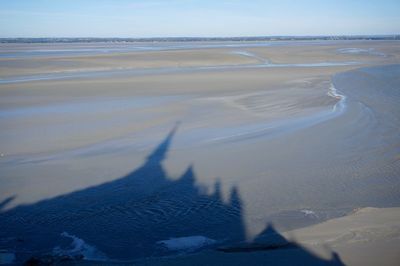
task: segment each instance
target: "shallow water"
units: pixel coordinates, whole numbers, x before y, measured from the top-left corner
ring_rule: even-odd
[[[139,117],[131,114],[137,112],[141,117],[143,112],[149,112],[154,108],[168,108],[168,106],[190,102],[200,102],[201,106],[216,99],[201,98],[197,99],[192,96],[174,95],[176,96],[144,96],[132,98],[106,98],[94,97],[87,100],[27,107],[12,107],[0,109],[0,117],[2,124],[6,127],[24,124],[28,122],[52,120],[67,121],[74,120],[74,128],[84,128],[91,117],[104,116],[114,116],[113,121],[102,119],[98,121],[92,120],[90,124],[91,130],[103,130],[108,127],[112,127],[114,121],[119,120],[126,123],[129,119],[125,112],[138,122]],[[277,135],[305,128],[333,118],[341,114],[345,109],[345,96],[339,94],[331,84],[331,88],[326,88],[327,94],[339,101],[331,107],[310,110],[311,114],[305,115],[294,115],[280,119],[250,122],[240,122],[232,124],[209,125],[205,128],[197,128],[180,133],[179,138],[174,140],[173,149],[192,148],[200,146],[241,141],[258,138],[264,139],[271,138]],[[121,149],[136,148],[151,146],[157,139],[146,137],[147,132],[141,133],[135,133],[71,149],[58,149],[52,152],[7,152],[7,156],[0,161],[0,165],[9,163],[22,164],[48,161],[72,158],[78,156],[113,153]],[[31,127],[29,132],[21,132],[17,130],[0,132],[0,137],[4,139],[11,138],[7,136],[12,134],[14,139],[30,138],[40,140],[43,128],[55,136],[62,136],[71,131],[70,126],[56,121],[49,125],[44,124],[39,128]],[[270,108],[262,106],[264,102],[268,104],[268,94],[257,93],[249,95],[243,94],[232,96],[236,99],[254,97],[259,101],[254,103],[256,109],[266,109],[261,112],[269,112]],[[15,150],[17,144],[13,143],[13,148],[9,145],[3,145],[3,150]],[[217,97],[217,103],[230,97]],[[88,118],[79,122],[84,117]]]
[[[61,103],[50,105],[29,107],[9,108],[4,108],[0,109],[0,118],[5,119],[10,119],[27,118],[37,116],[43,117],[44,116],[51,116],[57,114],[80,114],[84,113],[86,114],[91,113],[98,114],[128,109],[146,108],[184,99],[184,97],[172,96],[159,96],[157,97],[137,97],[128,99],[122,98],[116,98],[112,99],[92,98],[88,101]]]

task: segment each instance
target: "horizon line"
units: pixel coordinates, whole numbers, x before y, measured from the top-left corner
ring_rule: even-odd
[[[174,36],[162,37],[158,36],[154,37],[86,37],[82,36],[76,37],[50,37],[46,36],[42,37],[0,37],[0,41],[13,41],[32,40],[30,41],[39,40],[51,40],[55,41],[70,40],[113,40],[140,41],[147,40],[152,41],[156,40],[160,41],[177,40],[208,40],[238,40],[247,41],[264,39],[266,40],[279,39],[283,40],[294,39],[319,39],[317,38],[329,39],[342,38],[342,40],[350,39],[354,40],[359,39],[365,39],[378,38],[387,39],[400,40],[400,33],[396,34],[355,34],[333,35],[276,35],[232,36]]]
[[[155,36],[147,37],[139,36],[135,37],[113,36],[73,36],[75,37],[67,36],[46,36],[34,37],[28,36],[20,37],[12,36],[4,37],[0,37],[0,39],[23,38],[81,38],[128,38],[133,39],[156,38],[249,38],[272,37],[357,37],[378,36],[382,37],[393,36],[400,36],[400,32],[398,33],[372,34],[325,34],[303,35],[304,34],[298,35],[243,35],[221,36],[189,36],[191,35],[185,36]]]

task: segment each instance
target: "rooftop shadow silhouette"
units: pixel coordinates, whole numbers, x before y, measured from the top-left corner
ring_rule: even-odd
[[[178,126],[177,124],[147,158],[143,165],[124,176],[113,181],[45,200],[29,205],[23,205],[0,213],[0,238],[6,238],[13,237],[24,240],[23,249],[34,250],[40,252],[49,251],[64,239],[59,235],[64,232],[74,235],[93,245],[112,258],[125,259],[168,254],[166,250],[160,247],[155,242],[175,237],[201,235],[213,239],[222,239],[230,241],[239,241],[244,239],[240,198],[236,190],[232,190],[231,201],[224,202],[221,195],[220,184],[216,182],[214,194],[207,194],[205,188],[195,184],[196,178],[193,168],[190,164],[180,178],[175,181],[168,177],[162,165],[165,159]],[[6,205],[11,199],[6,199],[2,205]]]
[[[330,259],[321,258],[307,250],[296,242],[287,239],[275,229],[273,225],[268,222],[265,228],[252,242],[248,243],[243,242],[235,245],[218,247],[217,250],[224,253],[242,253],[263,252],[267,253],[263,256],[258,256],[255,261],[254,265],[318,265],[341,266],[345,265],[336,252],[332,252]],[[224,263],[224,257],[220,262]],[[285,251],[285,253],[278,253],[281,251]],[[251,264],[252,262],[246,264]]]
[[[9,239],[0,243],[0,248],[14,248],[20,260],[52,251],[54,247],[68,240],[60,234],[64,232],[78,237],[107,255],[108,258],[125,260],[153,256],[159,256],[171,254],[167,249],[157,244],[158,241],[176,237],[201,236],[217,240],[217,245],[229,243],[245,243],[245,230],[243,219],[242,202],[238,187],[232,187],[228,201],[223,201],[220,182],[215,182],[213,193],[209,194],[204,187],[196,184],[196,176],[191,164],[178,180],[174,180],[167,176],[162,164],[166,158],[178,126],[177,124],[147,158],[143,165],[124,176],[112,181],[28,205],[22,205],[0,212],[0,239]],[[12,197],[1,202],[0,211],[14,198]],[[295,246],[299,250],[306,251],[299,246]],[[318,263],[319,258],[314,257]]]

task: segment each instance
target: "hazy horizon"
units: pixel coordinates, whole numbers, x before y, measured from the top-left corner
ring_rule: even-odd
[[[395,35],[400,33],[400,2],[391,0],[379,1],[336,1],[328,0],[322,1],[310,0],[294,3],[290,1],[255,1],[225,0],[216,2],[195,0],[185,1],[180,0],[166,1],[153,0],[145,1],[131,1],[125,0],[116,2],[108,0],[98,1],[91,0],[83,1],[70,1],[62,0],[57,2],[46,0],[33,1],[29,0],[19,1],[0,1],[0,38],[142,38],[195,37],[206,38],[223,37],[294,36],[314,36]]]
[[[0,39],[62,39],[116,39],[182,39],[186,38],[191,39],[223,39],[258,38],[309,38],[342,37],[347,37],[351,38],[362,37],[396,37],[400,35],[400,33],[393,34],[359,34],[337,35],[255,35],[229,36],[175,36],[169,36],[163,37],[159,36],[139,37],[132,37],[110,36],[101,36],[97,37],[83,36],[68,37],[64,36],[43,36],[33,37],[29,36],[13,37],[0,37]]]

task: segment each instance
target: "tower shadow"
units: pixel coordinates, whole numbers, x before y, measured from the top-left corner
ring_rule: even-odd
[[[228,254],[246,254],[239,259],[253,259],[255,265],[313,265],[336,266],[343,266],[345,265],[336,252],[332,252],[329,259],[320,258],[297,243],[289,240],[277,231],[272,224],[268,223],[265,228],[251,243],[245,242],[228,246],[222,246],[217,248],[218,251]],[[224,264],[228,264],[229,256],[222,256],[221,263]],[[246,255],[252,253],[260,253],[256,256]]]
[[[212,240],[213,245],[206,247],[213,248],[230,243],[245,243],[245,227],[243,221],[242,202],[238,187],[232,187],[227,201],[222,198],[221,182],[215,182],[213,193],[207,193],[206,188],[195,183],[197,178],[192,165],[188,166],[180,178],[173,180],[167,174],[162,164],[166,158],[178,126],[176,125],[159,145],[151,152],[142,165],[128,174],[115,180],[28,205],[22,205],[0,212],[0,240],[5,239],[9,240],[0,242],[0,248],[14,249],[20,262],[33,256],[54,252],[56,246],[61,251],[64,246],[74,245],[69,251],[81,252],[86,259],[94,259],[99,256],[115,259],[124,260],[176,254],[176,250],[171,250],[158,243],[163,240],[200,236]],[[223,253],[242,252],[247,248],[227,249],[219,248]],[[13,197],[0,202],[0,210],[4,207]],[[201,246],[192,246],[192,251],[199,250]],[[295,246],[299,250],[304,250],[299,246]]]
[[[189,165],[180,178],[173,180],[167,176],[162,164],[166,158],[178,126],[176,125],[146,159],[143,165],[124,176],[112,181],[28,205],[22,205],[0,213],[0,239],[14,238],[24,240],[17,249],[32,250],[36,253],[52,252],[53,248],[69,239],[60,235],[64,232],[83,240],[88,244],[92,245],[111,258],[128,259],[152,256],[158,256],[170,254],[169,250],[157,244],[158,241],[189,236],[203,236],[211,239],[229,241],[240,241],[244,239],[240,197],[237,190],[233,187],[230,199],[226,203],[222,199],[220,184],[216,182],[214,193],[208,194],[203,187],[196,184],[196,176],[192,165]],[[11,199],[7,199],[1,205],[6,205]]]

